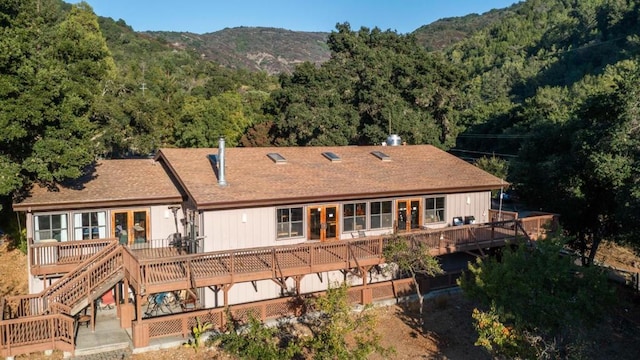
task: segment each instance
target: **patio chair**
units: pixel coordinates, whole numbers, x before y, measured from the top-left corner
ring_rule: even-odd
[[[167,292],[159,293],[153,295],[149,297],[149,301],[147,309],[144,315],[150,316],[159,314],[157,312],[166,313],[173,313],[170,307],[170,300]]]
[[[181,290],[178,297],[180,306],[183,311],[189,311],[198,309],[199,307],[197,295],[192,291],[185,290]]]
[[[115,298],[112,290],[110,290],[106,292],[98,299],[98,309],[103,310],[111,309],[114,308],[115,304]]]

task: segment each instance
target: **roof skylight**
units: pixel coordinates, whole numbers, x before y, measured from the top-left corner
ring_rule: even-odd
[[[274,163],[278,164],[287,162],[286,160],[281,154],[277,153],[268,153],[267,155]]]
[[[372,151],[371,154],[375,156],[381,160],[384,161],[391,161],[391,157],[386,154],[380,151]]]
[[[341,160],[341,158],[339,156],[332,152],[324,152],[321,154],[332,162],[340,162]]]

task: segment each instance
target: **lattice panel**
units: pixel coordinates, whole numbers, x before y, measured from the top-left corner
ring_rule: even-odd
[[[261,313],[259,305],[258,306],[243,308],[235,310],[232,310],[232,315],[235,320],[240,322],[245,323],[247,322],[250,316],[252,316],[257,319],[261,319]]]
[[[361,292],[359,288],[355,290],[351,290],[351,288],[348,292],[348,299],[349,303],[361,303],[362,301]]]
[[[194,317],[188,319],[188,325],[190,329],[196,326],[196,317],[202,323],[208,323],[212,324],[214,328],[220,329],[222,325],[222,318],[226,315],[221,311],[219,312],[211,312]]]
[[[289,315],[294,312],[293,310],[295,309],[292,305],[290,301],[283,302],[271,303],[265,306],[266,319],[268,319],[281,317]]]
[[[182,334],[182,320],[178,318],[179,319],[169,319],[169,320],[149,322],[149,338],[164,336],[174,334]]]
[[[383,286],[373,287],[372,290],[372,298],[375,300],[393,298],[394,294],[392,286],[390,284],[387,286]]]
[[[396,291],[398,295],[401,295],[406,294],[411,292],[412,294],[413,290],[413,284],[411,283],[399,283],[397,284],[396,285]]]

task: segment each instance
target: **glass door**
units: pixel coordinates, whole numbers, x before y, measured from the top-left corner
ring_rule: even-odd
[[[396,202],[397,208],[396,217],[397,231],[400,232],[413,230],[420,229],[421,223],[421,203],[420,199],[409,199],[405,200],[399,200]]]
[[[145,243],[149,241],[148,235],[149,233],[149,210],[122,210],[112,212],[112,220],[111,224],[112,230],[112,235],[119,240],[120,244],[125,245],[131,245],[135,243]]]
[[[409,221],[407,217],[407,210],[408,206],[407,201],[403,200],[398,200],[397,203],[397,213],[396,217],[397,229],[398,232],[403,232],[408,230],[407,223],[408,225]]]
[[[420,200],[411,200],[410,203],[410,222],[409,227],[413,230],[420,229],[421,223],[421,215],[420,211],[421,207],[420,204]]]
[[[308,240],[316,240],[325,241],[338,239],[338,205],[326,205],[324,206],[310,206],[308,209],[309,229]]]

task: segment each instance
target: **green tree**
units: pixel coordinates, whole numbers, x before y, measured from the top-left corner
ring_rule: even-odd
[[[437,259],[430,255],[429,247],[422,242],[416,241],[412,238],[399,237],[389,241],[383,250],[385,259],[388,264],[395,265],[391,269],[392,271],[397,270],[401,276],[410,276],[414,283],[416,294],[419,300],[419,325],[424,325],[423,310],[424,296],[421,290],[418,277],[421,276],[432,276],[443,273],[443,271]]]
[[[11,2],[2,7],[0,47],[7,50],[0,57],[0,126],[3,130],[0,136],[0,187],[3,195],[14,193],[35,181],[50,186],[70,178],[81,176],[84,167],[94,160],[95,148],[91,140],[95,130],[89,116],[94,97],[99,90],[99,82],[112,75],[113,63],[109,51],[101,35],[97,20],[90,7],[85,3],[73,6],[68,14],[62,11],[60,2],[46,0]]]
[[[508,162],[505,160],[497,157],[494,155],[490,157],[484,156],[478,159],[475,163],[476,166],[485,171],[493,175],[502,179],[506,179],[508,172]]]
[[[255,318],[251,316],[244,328],[240,328],[239,324],[229,317],[226,331],[214,337],[211,342],[216,343],[224,350],[243,359],[256,360],[278,360],[293,359],[301,355],[302,349],[299,339],[291,334],[291,329],[284,325],[276,327],[267,326]]]
[[[525,195],[531,203],[562,214],[564,225],[569,232],[576,235],[575,244],[583,255],[582,260],[585,265],[593,263],[600,242],[605,239],[637,242],[633,240],[639,229],[637,225],[638,193],[639,156],[640,140],[637,96],[639,89],[637,83],[638,71],[631,67],[624,66],[609,68],[604,76],[599,79],[600,83],[607,83],[608,87],[596,87],[577,106],[576,110],[571,112],[570,118],[560,123],[538,122],[532,128],[532,136],[525,141],[515,164],[513,177],[529,191]]]
[[[478,258],[476,263],[469,263],[469,275],[459,279],[459,283],[465,295],[480,302],[484,310],[474,311],[475,326],[479,333],[478,344],[498,355],[527,358],[554,358],[552,354],[566,353],[573,346],[584,340],[583,336],[590,327],[599,322],[614,299],[613,292],[602,269],[594,267],[581,267],[575,264],[573,257],[561,255],[566,239],[559,236],[537,241],[530,245],[523,244],[513,250],[509,247],[505,248],[500,258]],[[581,354],[570,354],[569,358],[575,357]]]
[[[393,353],[393,349],[382,347],[380,336],[376,329],[377,321],[375,314],[371,312],[369,307],[358,313],[353,312],[348,296],[348,286],[344,283],[339,286],[331,285],[325,295],[311,300],[309,304],[311,311],[317,311],[319,316],[313,316],[308,324],[313,334],[307,341],[305,346],[310,349],[314,359],[325,360],[345,360],[358,359],[363,360],[375,352],[385,357]]]
[[[268,108],[269,114],[274,116],[274,125],[272,129],[276,142],[285,145],[317,145],[378,144],[386,139],[390,133],[397,133],[410,144],[432,144],[443,147],[452,146],[457,130],[459,99],[458,94],[462,78],[460,72],[437,54],[429,53],[418,45],[414,37],[381,30],[364,28],[354,32],[347,23],[336,25],[337,31],[330,34],[327,42],[332,54],[331,59],[319,67],[307,63],[297,67],[291,76],[282,75],[280,79],[281,89],[274,92]]]

